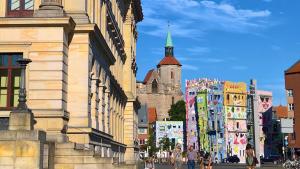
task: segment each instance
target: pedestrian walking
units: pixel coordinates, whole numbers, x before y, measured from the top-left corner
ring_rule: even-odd
[[[204,152],[202,151],[200,151],[199,156],[199,161],[200,169],[204,169]]]
[[[246,159],[247,169],[255,169],[257,162],[258,162],[255,156],[254,150],[251,145],[252,144],[247,144],[246,147]]]
[[[211,156],[209,152],[206,152],[205,156],[204,157],[204,165],[205,169],[212,169],[212,165],[213,165]]]
[[[145,169],[155,169],[154,159],[150,158],[148,158],[147,160],[146,158],[145,165]]]
[[[197,157],[197,153],[194,151],[193,146],[190,146],[188,151],[187,152],[187,161],[188,169],[195,169],[195,161]]]
[[[177,143],[175,148],[172,154],[172,162],[174,166],[175,169],[182,169],[182,154],[181,145],[178,143]]]

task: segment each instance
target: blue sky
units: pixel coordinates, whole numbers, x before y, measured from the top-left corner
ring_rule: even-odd
[[[243,81],[248,83],[250,78],[257,79],[259,89],[273,91],[274,105],[285,104],[284,75],[284,71],[288,68],[300,58],[300,12],[299,8],[300,4],[300,0],[142,0],[144,16],[144,21],[138,24],[138,29],[139,33],[137,51],[138,74],[137,76],[138,80],[142,80],[149,69],[155,68],[157,64],[164,56],[164,47],[168,26],[168,21],[170,21],[174,47],[175,57],[180,61],[183,66],[182,74],[183,88],[185,79],[202,78],[200,77],[217,78],[222,80]]]

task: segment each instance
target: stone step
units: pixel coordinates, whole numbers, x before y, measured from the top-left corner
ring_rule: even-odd
[[[58,164],[108,164],[112,165],[113,160],[112,159],[112,158],[99,157],[87,156],[56,156],[55,159],[55,163]]]
[[[74,149],[75,145],[75,143],[69,142],[67,143],[56,143],[55,148],[58,149]]]
[[[73,148],[66,148],[56,149],[55,154],[55,155],[60,156],[93,156],[94,154],[94,152],[90,150],[74,150],[74,146]]]

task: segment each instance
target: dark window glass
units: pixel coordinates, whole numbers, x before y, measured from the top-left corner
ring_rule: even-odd
[[[158,93],[158,84],[156,80],[153,80],[152,85],[152,93]]]
[[[8,55],[0,55],[0,66],[8,66]]]

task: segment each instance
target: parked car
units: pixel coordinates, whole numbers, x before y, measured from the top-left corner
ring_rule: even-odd
[[[234,155],[229,157],[226,159],[227,164],[228,163],[239,163],[240,161],[240,160],[237,155]]]

